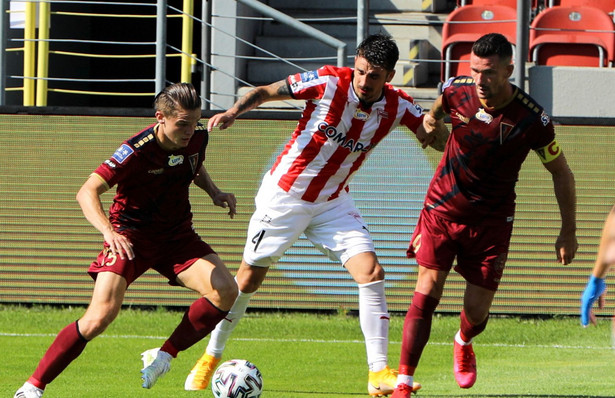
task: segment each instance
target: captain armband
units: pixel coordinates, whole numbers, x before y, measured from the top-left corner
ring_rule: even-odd
[[[539,148],[535,150],[541,160],[543,164],[549,163],[561,155],[562,151],[559,145],[555,139],[551,143],[546,146]]]

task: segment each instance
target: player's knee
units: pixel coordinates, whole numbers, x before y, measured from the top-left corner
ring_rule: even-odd
[[[485,328],[488,320],[489,312],[483,309],[475,307],[470,307],[464,306],[463,312],[469,324],[478,329],[482,332]]]
[[[109,314],[106,315],[96,316],[94,317],[90,316],[82,318],[78,322],[79,331],[82,336],[87,340],[91,340],[104,332],[116,317]]]
[[[374,282],[376,281],[380,281],[385,279],[385,271],[383,267],[378,263],[377,262],[370,276]]]
[[[239,290],[243,293],[253,293],[257,291],[260,287],[268,271],[268,267],[252,266],[242,263],[242,265],[238,271],[235,279],[236,279]]]
[[[360,284],[371,283],[380,281],[384,280],[385,276],[385,270],[381,267],[379,263],[375,263],[372,267],[364,268],[362,272],[356,274],[355,277],[356,282]]]
[[[349,258],[344,264],[345,268],[349,271],[355,281],[360,284],[370,283],[384,280],[385,272],[383,268],[379,263],[374,252],[363,252]]]

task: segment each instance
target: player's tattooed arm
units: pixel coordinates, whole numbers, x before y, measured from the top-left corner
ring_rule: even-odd
[[[286,81],[287,80],[281,80],[276,83],[277,89],[277,95],[284,98],[290,98],[291,94],[289,86]]]
[[[291,98],[289,89],[286,80],[281,80],[265,86],[261,86],[255,88],[239,99],[235,105],[238,114],[241,114],[257,107],[263,103],[270,101],[277,100],[287,99]]]
[[[218,127],[223,130],[231,126],[238,116],[251,110],[268,101],[292,99],[286,80],[281,80],[265,86],[260,86],[253,89],[237,100],[233,106],[223,113],[217,114],[211,117],[208,123],[208,130],[211,131],[214,127]]]

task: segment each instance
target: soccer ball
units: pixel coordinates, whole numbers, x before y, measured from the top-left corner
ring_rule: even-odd
[[[261,374],[258,368],[252,363],[246,360],[238,359],[234,359],[222,363],[216,370],[212,378],[211,387],[214,398],[259,398],[262,392],[263,382]]]

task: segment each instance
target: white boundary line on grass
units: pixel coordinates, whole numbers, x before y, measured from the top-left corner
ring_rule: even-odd
[[[477,344],[478,347],[496,347],[519,348],[542,348],[582,350],[614,350],[614,347],[578,346],[570,346],[558,344],[548,345],[516,344],[494,343],[488,343],[486,344]],[[252,342],[277,342],[300,343],[342,344],[364,344],[364,340],[333,340],[311,339],[284,339],[262,338],[235,338],[232,340]],[[164,340],[168,337],[158,336],[128,335],[103,335],[98,336],[98,338],[125,339],[141,339]],[[57,334],[39,333],[8,333],[0,332],[0,337],[55,337]],[[453,342],[429,342],[428,345],[447,346],[451,346]],[[393,341],[389,343],[398,345],[402,343]]]

